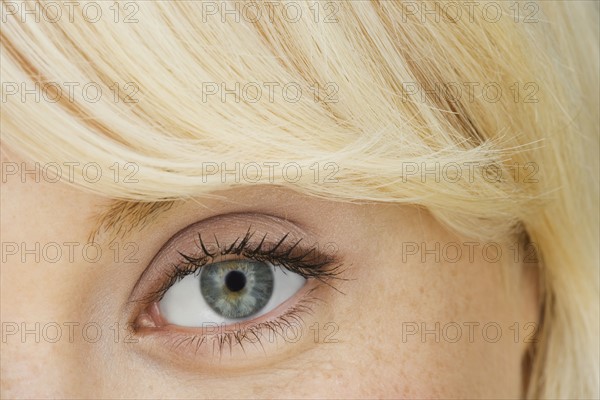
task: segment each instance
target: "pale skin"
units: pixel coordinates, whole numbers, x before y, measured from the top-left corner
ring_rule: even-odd
[[[103,257],[93,264],[84,260],[79,245],[70,260],[63,245],[63,256],[54,263],[28,255],[7,255],[3,247],[1,282],[2,354],[1,358],[2,398],[463,398],[520,398],[524,371],[521,364],[527,349],[525,324],[539,322],[535,270],[506,256],[505,263],[486,260],[478,250],[472,260],[466,253],[456,262],[436,261],[433,254],[421,260],[421,253],[407,256],[405,243],[458,243],[470,241],[446,230],[425,210],[409,205],[352,204],[314,198],[287,189],[251,185],[221,192],[227,200],[202,199],[183,201],[118,240],[121,253],[116,257],[114,247],[99,239]],[[343,265],[345,281],[331,282],[341,293],[325,285],[315,292],[321,301],[312,304],[312,314],[303,314],[302,335],[296,340],[264,340],[259,344],[233,345],[216,354],[213,345],[174,347],[160,330],[132,335],[124,328],[142,311],[129,302],[137,282],[165,243],[179,231],[196,222],[233,213],[245,219],[272,215],[309,233],[313,243],[336,243],[336,254]],[[35,249],[35,243],[87,243],[97,215],[109,199],[60,183],[22,181],[18,178],[1,183],[2,242],[26,243],[28,249]],[[501,326],[502,334],[495,343],[496,331],[490,327],[485,337],[481,327],[490,322]],[[440,322],[439,343],[435,334],[421,334],[422,323],[434,333],[436,322]],[[125,259],[133,250],[124,248],[125,243],[136,243],[134,262]],[[244,235],[241,223],[222,235]],[[509,290],[504,289],[503,269],[510,282],[521,282]],[[457,334],[453,322],[462,327],[462,338],[453,342]],[[92,321],[95,325],[84,334],[81,327]],[[103,334],[94,344],[97,325]],[[58,340],[55,325],[61,326],[62,335]],[[36,322],[40,323],[38,344],[36,340]],[[521,335],[515,341],[515,322]],[[22,327],[32,332],[22,337]],[[278,309],[266,317],[277,317]],[[469,341],[469,325],[474,336]]]

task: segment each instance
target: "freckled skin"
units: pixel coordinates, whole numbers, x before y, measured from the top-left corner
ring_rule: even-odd
[[[106,247],[99,262],[88,263],[78,251],[72,261],[65,256],[53,263],[28,255],[23,263],[20,255],[7,256],[1,267],[1,310],[3,329],[1,348],[2,398],[337,398],[519,398],[521,387],[521,360],[529,344],[514,340],[510,325],[538,321],[535,287],[523,266],[487,262],[479,253],[474,261],[462,258],[455,262],[435,262],[431,256],[423,262],[420,254],[406,258],[401,242],[457,242],[457,235],[447,232],[425,211],[401,205],[354,205],[314,199],[282,189],[249,187],[224,192],[238,203],[209,200],[206,208],[187,203],[132,234],[128,241],[138,243],[137,262],[126,264]],[[322,242],[335,242],[345,264],[345,281],[335,284],[342,293],[322,287],[312,316],[307,315],[300,340],[282,340],[247,346],[245,355],[239,348],[226,349],[220,359],[208,355],[193,359],[194,348],[185,356],[159,344],[129,343],[124,325],[133,318],[123,311],[133,286],[163,244],[177,231],[206,217],[207,209],[214,213],[240,212],[283,213],[314,232]],[[86,243],[95,212],[106,200],[61,184],[10,182],[2,185],[2,241],[28,244],[76,242]],[[526,276],[510,295],[503,288],[502,268],[511,277]],[[38,344],[35,333],[8,335],[8,330],[24,323],[33,333],[36,321],[40,323]],[[495,341],[494,326],[488,324],[487,337],[481,332],[484,325],[493,322],[502,328],[502,336]],[[62,326],[62,337],[53,343],[54,335],[52,321]],[[96,323],[103,333],[97,340],[93,324],[83,333],[84,324]],[[468,323],[475,324],[473,342],[468,341]],[[462,339],[452,343],[456,333],[456,322],[462,329]],[[75,324],[72,342],[66,323]],[[237,362],[247,366],[236,369]]]

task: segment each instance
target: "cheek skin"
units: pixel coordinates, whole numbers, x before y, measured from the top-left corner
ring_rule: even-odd
[[[420,257],[402,258],[402,242],[466,241],[446,232],[425,212],[412,207],[377,205],[359,206],[312,199],[287,193],[273,194],[271,198],[278,207],[293,209],[294,219],[303,221],[319,236],[337,244],[346,261],[348,280],[337,287],[346,295],[331,291],[319,314],[319,343],[305,347],[288,358],[266,357],[260,369],[230,375],[201,373],[191,366],[188,370],[178,369],[149,355],[140,358],[124,340],[114,343],[112,330],[104,329],[102,339],[96,343],[59,341],[55,343],[14,340],[2,344],[2,398],[52,396],[62,398],[116,397],[153,398],[162,397],[309,398],[511,398],[520,396],[520,360],[526,345],[514,342],[508,328],[514,322],[532,321],[535,308],[530,302],[504,295],[500,264],[490,264],[481,258],[450,263],[421,262]],[[17,256],[2,264],[2,321],[34,322],[97,321],[106,328],[130,316],[122,315],[123,304],[137,278],[155,254],[144,254],[143,247],[158,248],[163,242],[159,236],[151,236],[161,228],[153,226],[133,240],[140,244],[139,264],[114,266],[109,259],[90,265],[78,258],[71,264],[65,259],[53,264],[36,263],[31,257],[24,265]],[[95,205],[103,200],[59,184],[19,184],[2,187],[2,238],[4,242],[86,242]],[[505,331],[498,343],[484,342],[479,329],[473,343],[462,340],[456,343],[435,342],[433,335],[403,337],[403,325],[425,322],[430,330],[437,321],[443,324],[454,321],[497,322]],[[334,330],[333,341],[325,344],[323,338]],[[315,331],[305,326],[305,334],[314,335]],[[256,204],[264,202],[259,195]]]
[[[453,263],[436,261],[431,254],[423,263],[420,254],[403,259],[401,242],[427,242],[432,249],[435,242],[443,243],[469,241],[445,232],[428,214],[402,213],[389,206],[388,212],[377,211],[374,219],[384,225],[364,232],[365,237],[377,238],[372,258],[364,255],[370,250],[357,248],[356,260],[363,261],[364,268],[357,269],[357,278],[351,290],[353,295],[346,312],[355,312],[356,318],[348,345],[362,360],[363,369],[357,368],[354,377],[348,377],[347,382],[357,382],[356,392],[378,397],[427,398],[518,398],[520,394],[520,359],[525,346],[512,342],[512,333],[505,330],[516,321],[524,322],[526,316],[517,311],[519,302],[504,296],[501,263],[492,264],[477,256],[470,262],[467,256]],[[496,344],[484,339],[479,328],[471,344],[467,339],[468,333],[462,322],[477,322],[480,327],[491,321],[498,323],[505,331],[501,339]],[[436,343],[435,326],[438,321],[441,327],[447,324],[457,323],[463,326],[462,339],[452,344],[440,334]],[[408,328],[416,326],[420,331],[416,334],[407,336]],[[422,335],[423,328],[430,330],[430,334]],[[403,228],[394,231],[394,226]]]
[[[3,243],[13,242],[18,244],[19,248],[33,249],[55,243],[62,249],[63,255],[55,262],[47,262],[55,257],[45,258],[41,251],[26,255],[23,263],[22,252],[7,257],[1,268],[1,314],[3,323],[17,323],[19,333],[6,338],[1,345],[2,398],[45,397],[51,393],[58,397],[84,395],[84,387],[94,388],[95,384],[88,374],[82,374],[82,366],[87,363],[85,354],[78,351],[68,340],[68,330],[63,330],[61,340],[51,344],[43,338],[55,335],[55,330],[42,331],[44,325],[56,323],[64,327],[63,322],[86,321],[82,306],[90,293],[94,293],[94,279],[99,279],[98,266],[83,262],[76,251],[73,259],[69,260],[67,248],[61,244],[68,242],[85,244],[88,231],[94,197],[61,184],[30,181],[23,183],[17,178],[2,184],[2,213],[1,234]],[[31,333],[22,336],[22,322]]]

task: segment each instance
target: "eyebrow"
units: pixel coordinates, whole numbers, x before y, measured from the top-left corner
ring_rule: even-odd
[[[95,242],[100,237],[106,237],[111,242],[118,238],[122,238],[136,228],[142,228],[151,222],[155,220],[157,216],[171,209],[176,201],[143,202],[139,201],[113,200],[98,213],[94,224],[94,228],[89,236],[89,243]]]

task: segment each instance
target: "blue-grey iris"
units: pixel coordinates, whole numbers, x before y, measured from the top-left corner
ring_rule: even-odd
[[[267,304],[273,292],[274,280],[272,268],[265,263],[251,260],[234,260],[214,263],[203,266],[200,276],[200,287],[202,295],[209,306],[223,317],[234,319],[247,317],[258,312]]]

